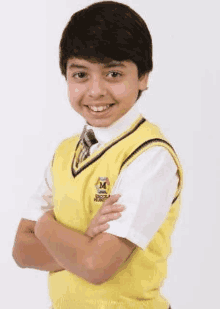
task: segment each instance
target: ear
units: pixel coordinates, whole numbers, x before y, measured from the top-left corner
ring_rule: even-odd
[[[148,85],[149,73],[147,73],[143,75],[139,78],[139,90],[143,90],[142,91],[146,89]]]

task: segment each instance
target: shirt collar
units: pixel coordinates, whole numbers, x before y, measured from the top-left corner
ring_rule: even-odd
[[[104,144],[102,143],[107,143],[121,134],[129,128],[132,124],[140,115],[139,108],[138,110],[137,102],[127,113],[118,120],[108,127],[95,127],[91,126],[88,124],[86,125],[87,129],[92,129],[99,143]]]

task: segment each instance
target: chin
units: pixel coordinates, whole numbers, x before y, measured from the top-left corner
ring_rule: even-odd
[[[89,120],[87,121],[91,126],[96,127],[107,127],[111,125],[112,123],[109,121],[101,121],[99,120],[95,121],[97,120],[89,121]]]

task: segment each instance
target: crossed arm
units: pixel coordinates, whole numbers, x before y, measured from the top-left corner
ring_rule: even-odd
[[[34,230],[32,234],[27,233],[26,237],[32,237],[26,240],[26,244],[18,239],[14,246],[13,255],[18,264],[22,259],[18,254],[21,255],[23,250],[23,262],[18,266],[25,267],[34,268],[51,271],[66,270],[71,272],[93,284],[100,284],[106,281],[117,271],[120,266],[130,255],[137,246],[123,238],[106,233],[102,233],[92,238],[75,231],[64,226],[56,221],[52,210],[42,216],[34,225]],[[112,196],[104,203],[112,203],[116,197]]]

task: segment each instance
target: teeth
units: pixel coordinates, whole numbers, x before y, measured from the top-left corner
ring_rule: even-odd
[[[110,106],[111,105],[106,105],[104,106],[98,106],[100,107],[92,106],[88,106],[91,110],[97,112],[97,111],[100,112],[105,110],[109,108]]]

